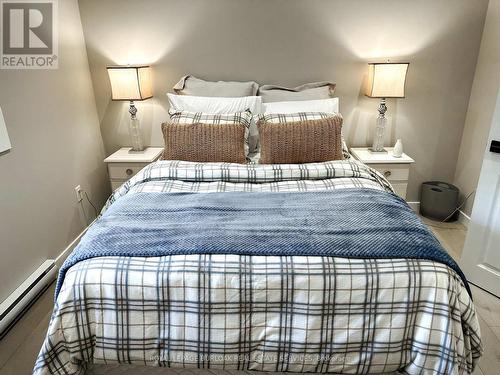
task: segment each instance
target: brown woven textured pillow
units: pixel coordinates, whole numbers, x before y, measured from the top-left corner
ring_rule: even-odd
[[[162,158],[165,160],[179,160],[199,162],[221,162],[246,163],[245,151],[244,147],[245,143],[245,125],[240,123],[228,124],[192,123],[178,123],[168,122],[162,124],[162,130],[165,142],[165,147]]]
[[[341,133],[342,119],[341,115],[335,115],[327,118],[312,120],[305,120],[290,122],[273,123],[261,119],[257,123],[259,134],[261,150],[261,154],[260,163],[265,164],[300,163],[305,163],[318,162],[343,159],[342,148],[342,137]]]

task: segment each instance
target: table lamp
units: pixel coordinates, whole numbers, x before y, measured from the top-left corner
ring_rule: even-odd
[[[388,63],[369,63],[368,83],[366,89],[365,95],[374,98],[381,98],[380,104],[378,109],[379,113],[372,147],[370,149],[371,152],[387,152],[384,148],[384,137],[386,121],[385,114],[387,110],[386,102],[386,98],[405,98],[405,81],[409,63]]]
[[[134,104],[134,101],[148,99],[152,97],[151,66],[142,65],[140,66],[108,66],[107,69],[111,85],[112,95],[112,100],[121,101],[130,101],[129,112],[131,116],[129,128],[129,132],[131,141],[132,151],[135,152],[143,151],[144,147],[139,120],[137,118],[137,109]]]

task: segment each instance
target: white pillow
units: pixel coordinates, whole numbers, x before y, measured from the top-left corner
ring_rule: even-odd
[[[201,112],[208,114],[227,114],[241,112],[248,110],[254,115],[258,115],[262,113],[262,98],[259,96],[233,97],[209,97],[185,95],[176,95],[168,92],[167,95],[171,109],[180,111]],[[249,153],[253,153],[256,151],[259,137],[257,128],[254,119],[250,125],[248,140],[249,146]]]
[[[242,112],[248,109],[254,114],[261,114],[262,100],[260,96],[232,97],[206,97],[202,96],[178,95],[168,93],[167,96],[169,101],[170,107],[176,110],[184,110],[194,112],[201,112],[209,114],[222,114]]]
[[[303,112],[312,112],[335,113],[339,113],[339,100],[336,96],[335,98],[323,99],[316,100],[294,101],[272,102],[267,103],[263,103],[263,110],[264,114],[272,114],[270,113],[279,114],[277,113],[287,114]]]

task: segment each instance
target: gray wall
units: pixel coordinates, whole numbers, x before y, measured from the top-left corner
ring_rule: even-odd
[[[161,145],[160,123],[167,118],[167,102],[165,94],[181,76],[189,73],[211,80],[256,80],[260,83],[294,85],[317,80],[332,80],[337,82],[347,139],[351,146],[364,145],[370,142],[376,116],[377,100],[365,98],[360,91],[369,61],[410,61],[406,99],[389,100],[389,120],[388,144],[393,144],[396,138],[402,138],[407,152],[418,161],[412,169],[408,198],[417,201],[420,182],[432,179],[453,181],[458,153],[487,5],[487,0],[376,0],[210,0],[148,0],[144,1],[120,0],[79,0],[80,8],[97,106],[107,154],[128,143],[127,126],[128,120],[127,103],[110,102],[110,88],[105,66],[109,64],[150,63],[154,65],[154,98],[139,104],[139,112],[148,144]]]
[[[13,148],[10,152],[0,155],[0,302],[46,259],[57,256],[87,225],[87,221],[75,199],[74,187],[79,184],[88,191],[94,202],[101,205],[109,192],[103,162],[104,152],[92,88],[77,0],[59,1],[59,70],[0,70],[0,101]],[[85,206],[89,220],[90,216],[89,206]]]
[[[465,124],[455,178],[455,182],[465,196],[476,189],[484,154],[486,148],[496,103],[496,99],[500,88],[500,0],[490,0],[476,70],[468,109]],[[471,214],[474,196],[470,198],[464,209],[464,213]]]

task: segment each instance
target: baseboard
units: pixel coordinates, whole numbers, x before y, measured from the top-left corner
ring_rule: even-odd
[[[461,210],[459,210],[459,214],[458,221],[467,228],[469,227],[470,222],[471,218]]]
[[[12,292],[0,305],[0,341],[4,338],[22,317],[26,312],[50,286],[55,279],[57,275],[54,259],[47,259]]]
[[[86,232],[95,221],[96,219],[90,223],[63,251],[59,254],[55,260],[56,267],[59,269],[61,267],[65,260],[73,250],[79,242],[80,240]]]
[[[469,216],[461,210],[459,210],[458,222],[465,226],[467,229],[469,226],[470,220],[471,220],[470,216]],[[420,209],[420,202],[407,202],[410,207],[418,214]]]
[[[0,304],[0,341],[6,337],[10,331],[23,317],[52,284],[56,278],[58,270],[62,265],[64,261],[73,250],[93,222],[88,226],[60,253],[56,259],[48,259],[36,270],[30,275],[26,279],[7,299]]]
[[[412,209],[414,211],[418,214],[420,209],[420,202],[407,202],[407,203]]]

